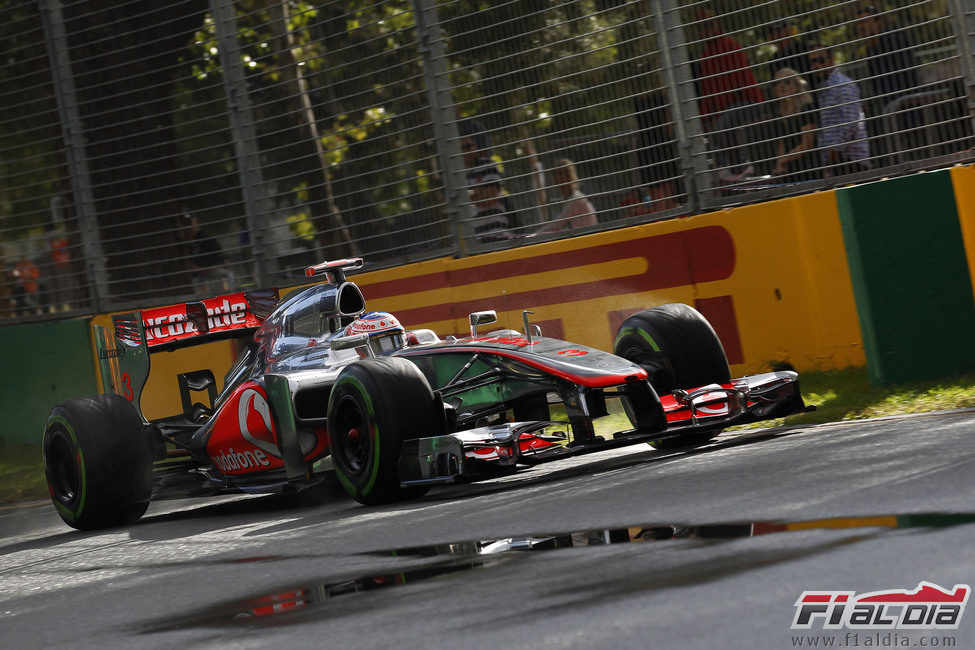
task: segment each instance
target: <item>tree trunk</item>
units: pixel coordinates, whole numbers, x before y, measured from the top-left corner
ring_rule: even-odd
[[[307,184],[313,221],[317,231],[317,240],[328,260],[352,254],[352,238],[335,201],[331,180],[313,108],[309,98],[307,86],[294,55],[294,38],[288,27],[288,10],[284,3],[277,0],[268,0],[267,7],[270,13],[274,48],[279,65],[278,70],[283,81],[282,87],[289,116],[294,123],[295,138],[294,142],[299,153],[297,162],[309,179]]]
[[[90,0],[66,4],[63,9],[99,227],[112,298],[168,294],[182,269],[172,261],[175,247],[179,247],[177,219],[183,209],[177,145],[173,125],[173,89],[178,76],[186,69],[182,64],[195,32],[203,23],[207,0],[184,0],[174,3],[121,3],[108,0]]]

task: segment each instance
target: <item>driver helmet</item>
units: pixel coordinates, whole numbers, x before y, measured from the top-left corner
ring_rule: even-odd
[[[387,355],[406,346],[405,330],[396,317],[389,313],[380,311],[375,311],[360,316],[346,327],[344,334],[346,336],[365,334],[369,335],[369,344],[376,356]]]

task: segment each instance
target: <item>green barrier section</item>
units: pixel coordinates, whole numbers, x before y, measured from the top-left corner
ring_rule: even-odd
[[[840,215],[871,381],[878,384],[944,377],[975,370],[975,306],[950,175],[946,170],[868,184],[836,191]]]
[[[77,320],[11,326],[0,328],[0,347],[5,375],[0,393],[0,411],[5,415],[0,422],[0,443],[13,444],[40,444],[45,421],[52,407],[65,399],[97,393],[94,364],[87,320]]]

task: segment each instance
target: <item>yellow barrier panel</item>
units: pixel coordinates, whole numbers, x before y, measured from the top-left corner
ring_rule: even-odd
[[[971,166],[951,168],[951,174],[956,203],[973,290],[973,299],[975,299],[975,167]]]

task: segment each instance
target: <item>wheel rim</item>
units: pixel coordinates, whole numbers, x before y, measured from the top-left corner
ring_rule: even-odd
[[[358,475],[364,471],[368,461],[371,448],[371,438],[369,434],[369,424],[358,401],[350,396],[344,396],[338,405],[334,436],[338,449],[334,450],[339,460],[350,473]]]
[[[47,451],[48,477],[50,486],[56,498],[67,505],[72,502],[80,491],[80,475],[77,460],[71,446],[63,435],[57,433],[49,444]]]

